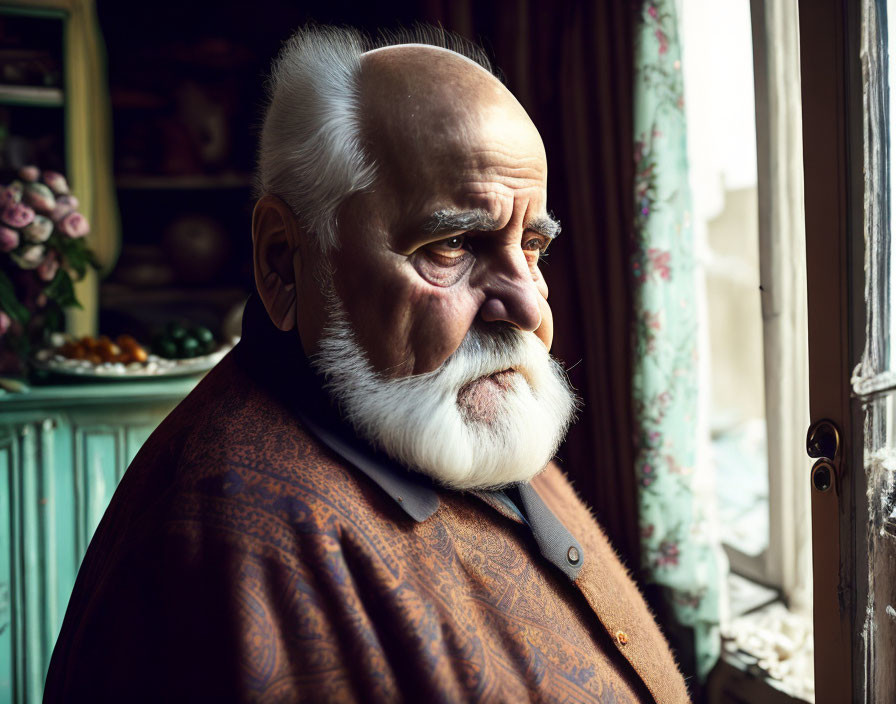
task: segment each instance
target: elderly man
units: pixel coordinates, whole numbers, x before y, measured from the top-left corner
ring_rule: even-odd
[[[549,356],[553,324],[538,260],[560,228],[546,208],[546,159],[540,136],[520,105],[490,71],[478,51],[453,38],[370,47],[349,30],[307,29],[292,37],[274,67],[259,159],[260,195],[252,220],[257,293],[247,304],[242,342],[156,430],[127,472],[85,557],[52,661],[46,688],[46,701],[286,701],[686,702],[688,694],[670,652],[638,592],[595,522],[552,460],[576,406],[563,371]]]

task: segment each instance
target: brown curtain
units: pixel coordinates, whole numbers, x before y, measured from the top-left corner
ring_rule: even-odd
[[[560,455],[579,493],[590,504],[629,568],[637,573],[640,567],[635,484],[631,371],[633,206],[632,105],[633,64],[632,35],[634,11],[627,1],[590,0],[549,3],[537,0],[508,0],[487,4],[464,0],[422,0],[425,18],[482,43],[492,53],[510,88],[532,117],[546,144],[549,166],[549,206],[563,223],[563,234],[552,247],[544,268],[556,323],[554,353],[568,365],[571,379],[584,400],[584,408]]]

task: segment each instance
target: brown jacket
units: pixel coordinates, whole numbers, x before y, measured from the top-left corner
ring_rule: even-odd
[[[431,516],[415,522],[382,487],[306,431],[286,395],[263,381],[249,368],[258,358],[240,352],[241,343],[157,429],[126,473],[82,565],[48,674],[45,701],[114,701],[611,702],[648,701],[675,704],[689,701],[685,684],[644,601],[602,533],[557,467],[552,465],[532,483],[539,496],[578,540],[584,559],[573,580],[543,557],[523,519],[490,496],[436,489],[437,505]]]

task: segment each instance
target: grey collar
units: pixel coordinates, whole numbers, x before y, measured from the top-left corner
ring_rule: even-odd
[[[441,505],[433,484],[425,477],[397,467],[395,463],[373,454],[367,446],[356,446],[345,438],[314,421],[305,413],[300,411],[299,415],[306,428],[328,447],[362,472],[392,498],[414,521],[421,523],[431,517]],[[520,517],[529,528],[542,556],[563,572],[571,581],[575,580],[584,562],[585,556],[582,546],[547,506],[530,483],[517,484],[519,504],[510,499],[505,492],[476,492],[491,493]]]

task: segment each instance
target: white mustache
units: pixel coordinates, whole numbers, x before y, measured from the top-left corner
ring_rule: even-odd
[[[471,328],[458,348],[439,368],[433,371],[407,378],[414,379],[429,380],[439,376],[447,386],[456,390],[478,379],[507,370],[517,371],[532,385],[531,370],[535,363],[534,356],[539,355],[546,357],[548,353],[534,333],[524,332],[509,326],[491,329]]]

